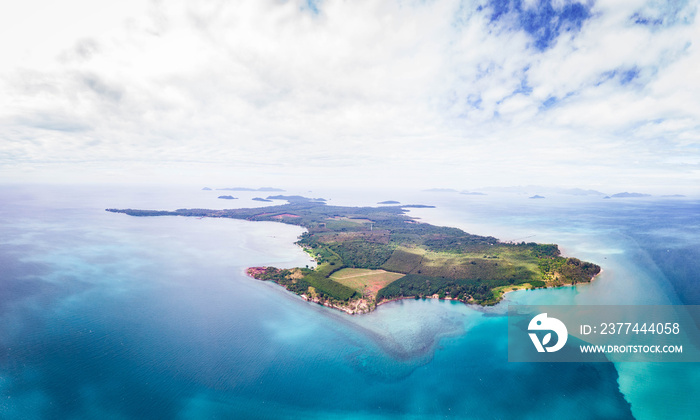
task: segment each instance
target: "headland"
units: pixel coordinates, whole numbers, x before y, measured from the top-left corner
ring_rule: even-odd
[[[431,298],[455,300],[469,304],[492,305],[500,301],[505,293],[514,290],[544,288],[589,282],[602,271],[596,264],[562,256],[557,244],[519,243],[502,242],[493,237],[473,235],[456,228],[430,225],[406,215],[407,209],[433,207],[424,205],[406,205],[371,207],[328,206],[324,199],[295,196],[269,196],[267,200],[279,199],[287,200],[287,204],[257,208],[218,210],[198,209],[158,210],[112,209],[106,211],[136,216],[178,216],[232,218],[253,221],[273,221],[301,226],[306,229],[297,243],[318,262],[315,268],[303,267],[284,269],[273,267],[250,267],[246,273],[255,279],[272,281],[307,300],[352,314],[367,313],[386,302],[408,298]]]

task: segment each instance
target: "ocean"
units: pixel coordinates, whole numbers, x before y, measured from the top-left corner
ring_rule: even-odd
[[[248,266],[270,265],[286,267],[310,265],[309,257],[294,243],[302,228],[278,223],[175,217],[139,218],[105,212],[105,207],[154,209],[259,207],[265,204],[250,199],[267,193],[232,192],[239,200],[220,200],[221,191],[202,191],[197,187],[13,186],[0,186],[0,419],[187,419],[212,418],[291,419],[576,418],[697,418],[700,370],[698,364],[592,363],[507,363],[506,307],[510,304],[700,304],[697,274],[700,270],[700,202],[692,199],[658,198],[604,200],[599,197],[549,197],[539,201],[516,195],[482,196],[404,191],[291,191],[285,193],[321,197],[336,205],[372,205],[384,200],[436,205],[435,209],[413,209],[410,213],[426,222],[459,227],[471,233],[495,236],[504,240],[559,243],[565,254],[600,264],[605,271],[591,285],[509,293],[501,304],[488,308],[434,300],[404,300],[383,305],[371,314],[352,316],[304,301],[273,284],[248,278],[243,272]]]

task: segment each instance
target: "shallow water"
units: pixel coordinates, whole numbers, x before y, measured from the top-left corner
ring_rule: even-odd
[[[554,208],[525,201],[521,209],[497,200],[474,202],[431,195],[408,196],[439,208],[412,211],[428,221],[459,226],[478,234],[538,235],[532,240],[559,242],[568,253],[602,264],[606,271],[594,284],[552,290],[512,292],[502,304],[487,309],[434,300],[405,300],[383,305],[370,315],[350,316],[304,301],[274,285],[245,277],[244,268],[255,265],[302,266],[310,261],[293,243],[302,229],[284,224],[175,217],[137,218],[104,212],[109,207],[172,209],[186,207],[219,208],[261,205],[249,199],[260,193],[239,193],[241,199],[223,203],[216,193],[189,189],[0,187],[0,417],[5,418],[364,418],[596,418],[655,417],[662,404],[679,416],[694,414],[688,403],[697,392],[697,369],[635,364],[508,364],[505,310],[507,303],[691,303],[692,293],[677,292],[694,280],[683,274],[697,272],[697,260],[684,260],[682,253],[697,249],[696,236],[673,223],[689,224],[683,215],[697,208],[697,204],[662,206],[641,203],[641,216],[630,219],[628,209],[617,210],[590,204],[582,214],[581,203],[560,203]],[[327,192],[333,204],[370,204],[395,197],[350,194]],[[642,241],[647,234],[673,245],[661,260],[654,251],[658,239]],[[667,260],[690,265],[687,270],[669,271]],[[658,230],[658,218],[666,214],[673,222]],[[664,399],[648,396],[665,390]]]

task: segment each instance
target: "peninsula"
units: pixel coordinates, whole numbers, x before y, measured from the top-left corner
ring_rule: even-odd
[[[325,200],[293,196],[271,196],[266,199],[286,200],[287,204],[257,208],[219,210],[197,209],[181,209],[173,211],[122,209],[109,209],[105,211],[136,216],[181,216],[231,218],[253,221],[273,221],[301,226],[306,229],[297,243],[317,261],[317,267],[284,269],[272,267],[250,267],[246,273],[256,279],[273,281],[305,299],[353,314],[369,312],[384,302],[407,298],[439,298],[490,306],[501,300],[504,293],[512,290],[542,288],[591,281],[602,269],[597,265],[574,258],[561,257],[557,244],[504,243],[495,238],[469,234],[457,228],[435,226],[421,222],[405,214],[407,209],[433,207],[421,205],[366,207],[327,206]]]

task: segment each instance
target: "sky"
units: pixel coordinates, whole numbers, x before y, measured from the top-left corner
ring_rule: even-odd
[[[458,1],[454,0],[321,0],[159,1],[27,0],[3,7],[0,24],[0,183],[183,183],[214,187],[367,184],[396,187],[476,189],[489,186],[538,185],[590,188],[612,192],[628,191],[700,194],[700,26],[697,1],[599,0],[595,1],[541,0]]]

